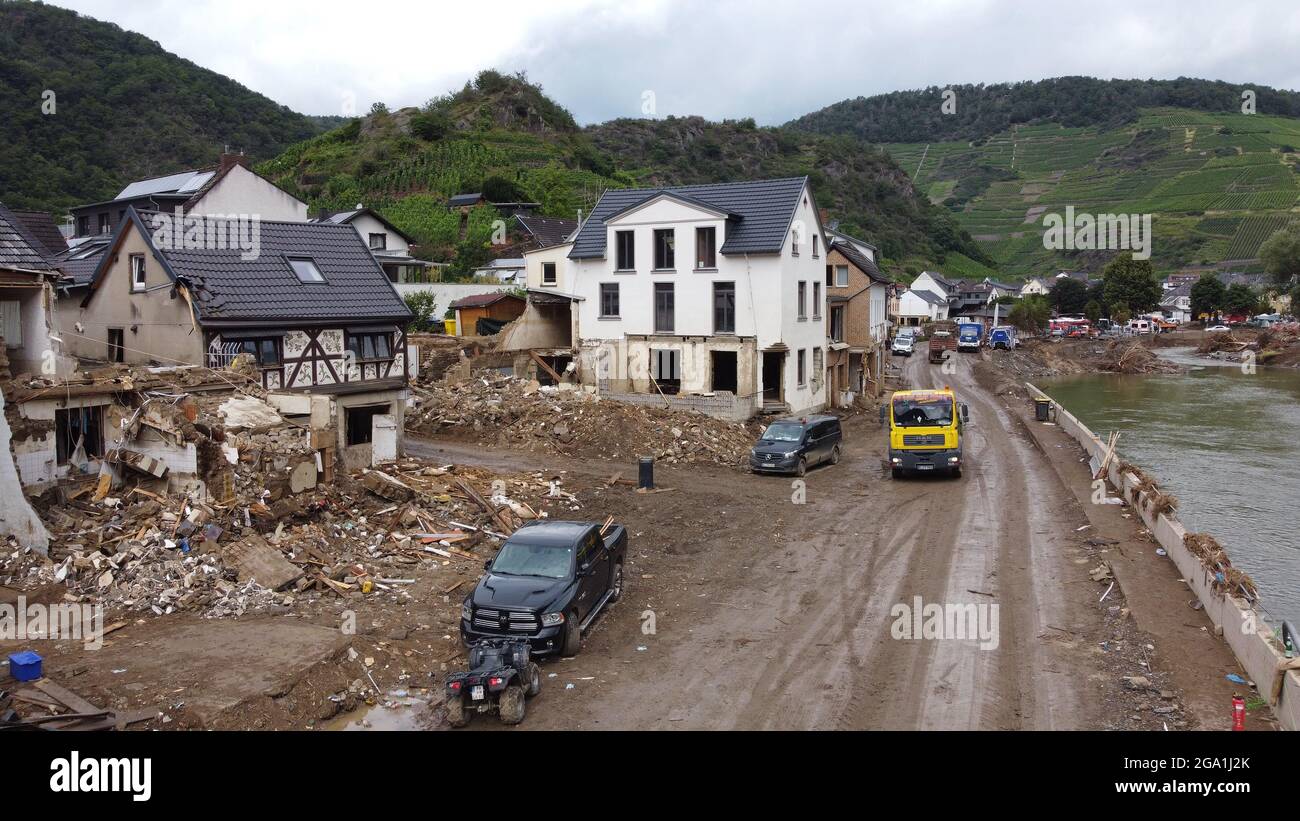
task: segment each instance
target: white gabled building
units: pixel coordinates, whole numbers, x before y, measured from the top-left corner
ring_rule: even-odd
[[[911,291],[927,291],[941,298],[946,301],[957,289],[957,284],[936,272],[922,271],[913,281],[910,286]]]
[[[903,327],[916,327],[930,322],[948,319],[948,301],[929,290],[909,289],[901,295],[897,314],[898,324]]]
[[[617,189],[606,191],[575,236],[564,283],[577,299],[577,340],[582,380],[608,393],[646,396],[648,400],[692,407],[720,416],[743,419],[758,411],[803,413],[823,408],[827,403],[825,300],[826,244],[807,177],[652,189]]]

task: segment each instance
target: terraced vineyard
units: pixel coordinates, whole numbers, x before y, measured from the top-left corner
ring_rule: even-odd
[[[1042,215],[1072,206],[1078,214],[1153,214],[1153,260],[1162,272],[1209,264],[1232,270],[1254,269],[1259,245],[1274,231],[1300,219],[1299,120],[1265,115],[1220,114],[1171,108],[1145,110],[1135,124],[1111,130],[1040,125],[1016,127],[978,143],[888,144],[886,148],[932,201],[946,205],[998,263],[1004,276],[1015,277],[1068,268],[1094,269],[1105,263],[1105,255],[1070,254],[1042,248]]]

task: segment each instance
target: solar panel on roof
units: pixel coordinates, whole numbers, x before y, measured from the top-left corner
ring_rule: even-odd
[[[120,192],[115,199],[123,199],[147,196],[153,194],[196,190],[211,176],[212,172],[203,172],[187,171],[176,174],[131,183]],[[189,185],[196,177],[204,177],[204,180],[191,188],[183,187]]]

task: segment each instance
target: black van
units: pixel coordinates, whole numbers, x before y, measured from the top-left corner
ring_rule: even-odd
[[[842,432],[839,418],[826,415],[781,419],[771,422],[750,452],[750,468],[756,472],[787,473],[803,476],[808,468],[823,462],[838,463],[841,455]]]

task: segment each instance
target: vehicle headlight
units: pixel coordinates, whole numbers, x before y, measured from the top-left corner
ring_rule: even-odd
[[[782,454],[783,458],[790,458],[796,455],[798,451],[790,451]]]
[[[548,627],[563,624],[565,620],[565,616],[562,612],[546,613],[542,616],[541,621],[542,625]]]
[[[467,600],[463,602],[461,610],[461,619],[467,621],[471,620],[472,616],[472,607],[470,601]]]

